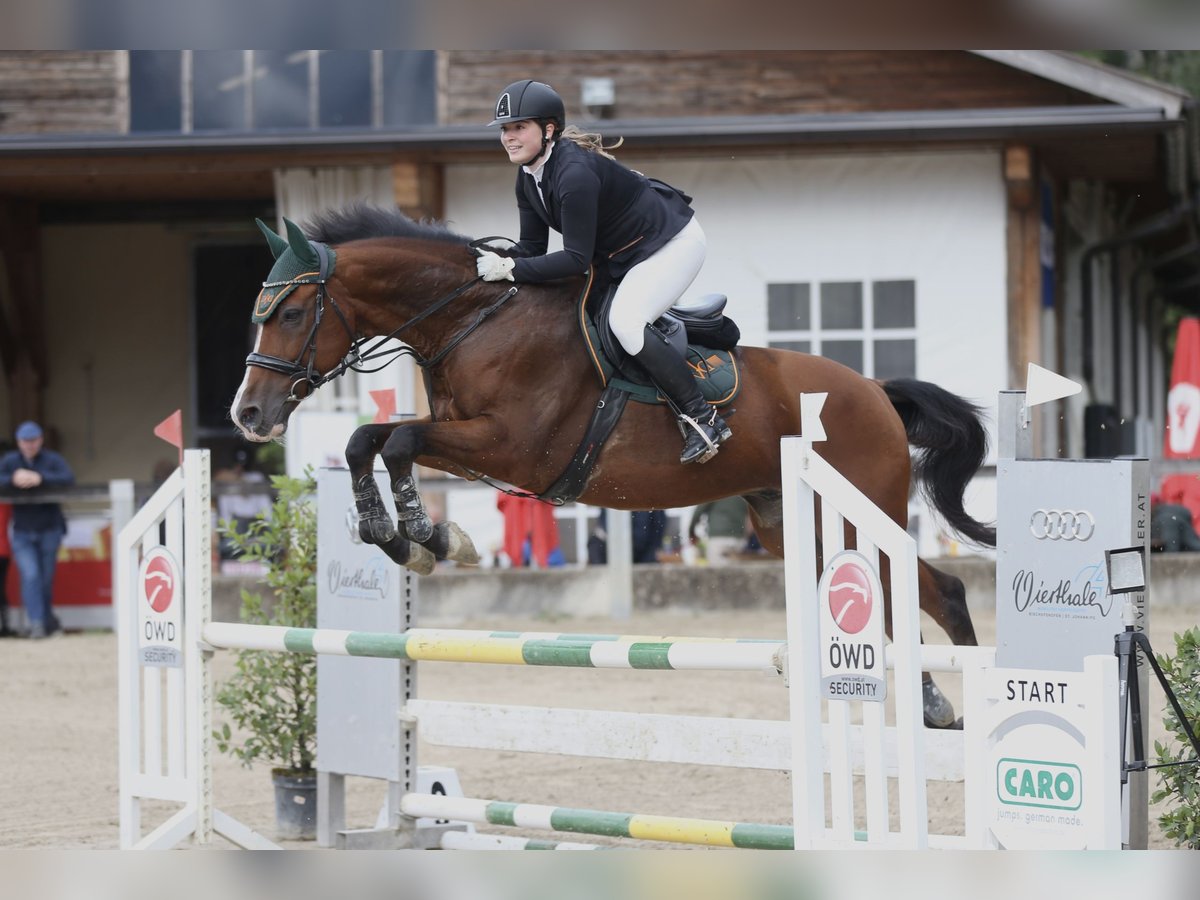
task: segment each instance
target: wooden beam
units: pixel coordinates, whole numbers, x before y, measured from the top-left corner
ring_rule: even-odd
[[[444,179],[442,165],[405,160],[399,160],[392,163],[392,178],[394,201],[401,210],[414,219],[430,218],[441,219],[444,215]]]
[[[1029,362],[1040,362],[1040,217],[1035,163],[1031,149],[1023,144],[1004,148],[1004,173],[1008,202],[1006,239],[1007,257],[1008,382],[1015,387],[1023,385]]]

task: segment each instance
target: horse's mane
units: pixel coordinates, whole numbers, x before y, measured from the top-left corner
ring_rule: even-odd
[[[471,239],[453,231],[443,222],[432,220],[415,221],[396,208],[385,208],[359,202],[341,208],[325,210],[314,215],[303,225],[303,231],[310,240],[336,245],[356,240],[381,237],[395,237],[441,241],[465,245]]]

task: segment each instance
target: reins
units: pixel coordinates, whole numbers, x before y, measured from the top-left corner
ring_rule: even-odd
[[[316,278],[302,277],[285,281],[263,283],[263,288],[277,288],[312,284],[318,286],[314,322],[299,354],[292,360],[252,351],[246,358],[246,364],[276,372],[294,379],[285,402],[299,402],[304,398],[296,395],[296,390],[302,383],[308,386],[306,397],[321,386],[348,371],[367,373],[379,371],[401,355],[411,355],[417,365],[427,370],[439,364],[461,343],[518,292],[519,285],[512,285],[495,301],[481,310],[470,324],[451,339],[447,345],[426,360],[409,345],[381,350],[382,345],[445,308],[484,279],[477,277],[459,286],[386,335],[371,338],[355,336],[350,324],[327,287],[330,274],[330,254],[325,244],[313,241],[320,263],[320,268]],[[321,374],[316,369],[316,344],[326,302],[336,314],[351,343],[345,357],[328,372]],[[366,368],[363,364],[382,359],[382,363],[373,368]],[[369,346],[363,346],[368,339],[375,341]]]

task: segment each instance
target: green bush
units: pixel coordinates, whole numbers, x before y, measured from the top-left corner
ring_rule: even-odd
[[[1175,841],[1177,846],[1200,850],[1200,765],[1179,765],[1159,769],[1160,788],[1152,794],[1152,802],[1168,801],[1168,809],[1157,819],[1164,834]],[[1200,626],[1175,635],[1176,652],[1174,657],[1159,654],[1157,659],[1178,700],[1182,710],[1194,732],[1200,719]],[[1196,753],[1168,702],[1164,724],[1171,737],[1166,745],[1156,741],[1155,750],[1159,763],[1173,763],[1195,759]]]
[[[316,659],[315,655],[238,650],[235,674],[216,692],[216,701],[238,729],[236,733],[227,721],[213,734],[219,750],[237,757],[247,768],[258,759],[293,774],[311,774],[314,768],[316,735]],[[268,606],[261,594],[242,590],[241,621],[253,624],[305,628],[316,627],[316,567],[317,551],[316,484],[309,470],[302,479],[274,475],[270,480],[277,497],[270,509],[258,515],[240,534],[229,521],[221,521],[217,530],[228,538],[240,559],[262,561],[267,569],[265,580],[273,601]]]

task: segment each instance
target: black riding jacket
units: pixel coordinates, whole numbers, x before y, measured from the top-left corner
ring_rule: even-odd
[[[607,268],[612,278],[619,280],[630,268],[652,255],[683,229],[694,213],[689,205],[690,198],[665,183],[644,176],[611,159],[564,139],[556,142],[542,174],[544,205],[534,178],[521,168],[517,172],[516,193],[520,217],[520,241],[512,252],[517,258],[512,275],[517,282],[541,282],[582,274],[594,263]],[[564,250],[546,254],[550,227],[562,234]]]

